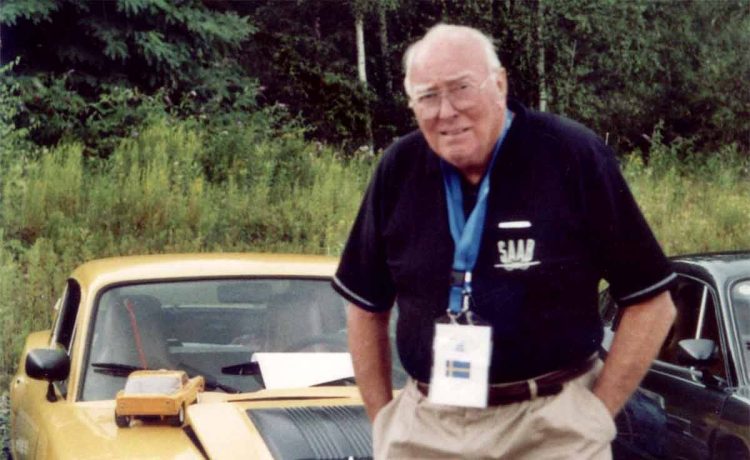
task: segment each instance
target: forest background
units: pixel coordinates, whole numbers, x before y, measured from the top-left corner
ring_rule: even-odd
[[[53,305],[71,269],[90,258],[130,254],[194,251],[276,251],[339,254],[369,176],[383,148],[415,127],[403,91],[400,59],[407,45],[438,21],[473,25],[493,36],[509,76],[511,96],[534,108],[555,112],[583,122],[604,138],[619,156],[626,178],[668,254],[750,248],[750,1],[484,0],[467,1],[367,0],[226,1],[192,0],[1,0],[0,13],[0,383],[4,389],[27,332],[50,325]]]

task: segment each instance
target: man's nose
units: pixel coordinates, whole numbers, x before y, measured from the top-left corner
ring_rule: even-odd
[[[458,112],[451,102],[449,97],[447,93],[443,93],[440,97],[440,103],[439,107],[438,118],[449,118],[455,116]]]

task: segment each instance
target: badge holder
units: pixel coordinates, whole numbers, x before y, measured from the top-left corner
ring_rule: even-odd
[[[488,379],[491,352],[492,328],[471,311],[472,296],[471,280],[472,272],[477,260],[486,213],[490,184],[490,174],[513,117],[512,113],[506,109],[505,125],[492,151],[490,163],[480,182],[476,202],[467,220],[463,210],[463,199],[460,174],[450,165],[442,159],[440,163],[443,176],[450,233],[454,244],[454,255],[450,280],[450,289],[447,320],[437,321],[433,346],[433,363],[428,398],[433,403],[467,407],[487,407]]]
[[[487,407],[488,383],[488,374],[491,352],[491,327],[469,308],[473,300],[470,292],[463,291],[462,309],[457,313],[453,313],[449,308],[446,315],[437,320],[433,348],[433,365],[428,397],[429,401],[433,403],[456,406],[482,408]]]

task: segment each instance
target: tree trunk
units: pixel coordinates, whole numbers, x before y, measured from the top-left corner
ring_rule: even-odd
[[[356,41],[357,49],[357,58],[358,78],[367,93],[368,82],[367,84],[366,64],[366,58],[364,42],[364,34],[363,15],[359,14],[355,18]],[[368,153],[372,154],[374,150],[374,138],[372,128],[372,116],[369,101],[364,108],[365,112],[365,124],[366,134],[368,141]]]
[[[576,89],[577,85],[577,79],[575,71],[575,63],[577,51],[577,40],[574,40],[570,48],[567,74],[565,89],[563,97],[558,97],[557,109],[562,113],[569,110],[571,106],[571,101],[573,93]]]
[[[357,61],[358,75],[360,82],[362,82],[365,87],[367,86],[366,64],[366,58],[364,42],[363,18],[360,14],[355,19],[356,38],[357,54]]]
[[[389,41],[388,34],[386,13],[386,9],[383,3],[381,1],[378,8],[379,34],[382,57],[382,66],[385,77],[386,92],[389,98],[393,93],[392,76],[390,66]]]
[[[537,9],[537,26],[536,30],[537,50],[538,57],[537,64],[537,70],[539,81],[538,86],[539,98],[538,109],[543,112],[547,110],[548,98],[548,92],[546,80],[545,51],[543,36],[544,22],[543,0],[538,0]]]

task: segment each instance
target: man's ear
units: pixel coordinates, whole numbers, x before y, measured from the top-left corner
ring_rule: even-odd
[[[497,70],[496,83],[500,95],[503,100],[507,97],[508,91],[507,76],[505,68],[501,68]]]

